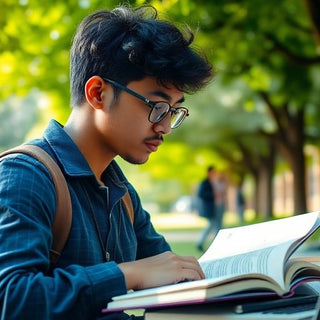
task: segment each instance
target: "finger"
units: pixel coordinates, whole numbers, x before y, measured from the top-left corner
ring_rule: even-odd
[[[203,279],[199,273],[195,270],[191,269],[183,269],[181,273],[179,274],[177,279],[176,282],[193,281],[197,280],[201,280]]]
[[[201,279],[205,278],[204,272],[203,271],[198,261],[194,257],[190,256],[182,256],[181,259],[182,263],[182,267],[186,269],[189,269],[194,270],[198,272],[201,278]]]

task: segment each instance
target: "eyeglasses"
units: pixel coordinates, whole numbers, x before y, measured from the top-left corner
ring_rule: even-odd
[[[151,123],[157,123],[164,119],[169,112],[171,113],[171,128],[174,129],[180,126],[183,121],[189,114],[188,109],[184,107],[180,107],[176,108],[172,107],[168,102],[162,101],[151,101],[148,99],[115,81],[103,77],[103,80],[124,91],[141,100],[146,103],[147,107],[151,108],[148,119]]]

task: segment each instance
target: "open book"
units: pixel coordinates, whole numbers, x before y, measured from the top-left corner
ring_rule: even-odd
[[[320,225],[319,212],[312,212],[291,217],[245,226],[220,230],[216,237],[206,252],[200,257],[199,262],[206,276],[206,279],[175,284],[160,287],[141,290],[116,297],[111,301],[103,311],[110,312],[128,309],[158,307],[201,303],[207,301],[219,301],[242,297],[275,295],[276,296],[289,296],[293,294],[296,287],[305,281],[320,280],[320,252],[318,257],[303,258],[299,257],[293,258],[292,254],[298,247],[318,229]]]

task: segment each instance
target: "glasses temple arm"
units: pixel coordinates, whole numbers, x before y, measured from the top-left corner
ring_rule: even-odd
[[[129,93],[139,99],[148,104],[150,103],[150,100],[144,97],[128,88],[122,85],[121,84],[109,79],[105,78],[102,79],[109,83],[115,86],[116,87],[120,88],[120,89]]]

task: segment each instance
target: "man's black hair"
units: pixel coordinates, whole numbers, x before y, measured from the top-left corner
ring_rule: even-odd
[[[213,170],[215,170],[215,167],[211,165],[209,167],[208,165],[207,171],[208,173]]]
[[[157,19],[157,10],[150,6],[143,6],[134,10],[128,7],[119,7],[111,11],[103,10],[96,12],[84,19],[79,26],[74,38],[71,50],[71,102],[73,106],[80,105],[85,100],[84,88],[86,81],[94,75],[109,78],[125,85],[132,81],[140,80],[147,76],[152,76],[162,85],[173,84],[178,90],[188,93],[193,93],[207,84],[212,77],[212,67],[203,55],[190,47],[193,40],[193,34],[190,30],[184,34],[171,23]]]

